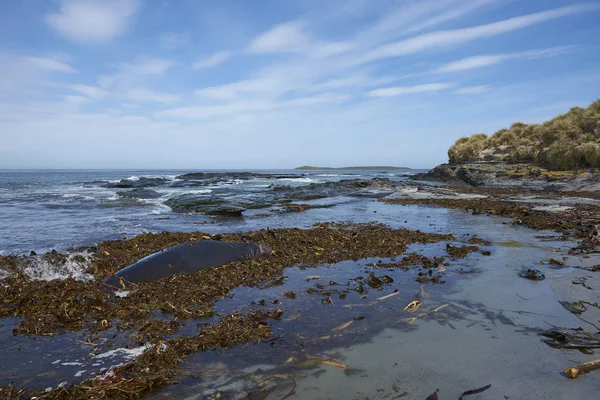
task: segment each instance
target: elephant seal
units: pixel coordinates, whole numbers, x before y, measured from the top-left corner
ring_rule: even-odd
[[[193,273],[205,269],[260,256],[270,253],[270,249],[266,245],[246,242],[225,242],[213,240],[205,240],[186,243],[171,247],[152,254],[118,271],[104,282],[107,286],[114,288],[123,288],[132,283],[157,281],[162,278],[182,274]]]

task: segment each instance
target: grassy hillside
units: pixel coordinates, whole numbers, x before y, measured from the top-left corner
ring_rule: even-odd
[[[600,166],[600,100],[597,100],[587,108],[574,107],[565,114],[559,115],[553,119],[541,124],[524,124],[519,122],[515,123],[508,129],[502,129],[490,136],[483,134],[476,134],[458,139],[448,152],[450,164],[471,161],[497,161],[528,162],[552,168],[564,170]]]

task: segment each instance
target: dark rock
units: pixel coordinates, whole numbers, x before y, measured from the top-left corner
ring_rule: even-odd
[[[172,198],[165,201],[165,205],[169,206],[174,212],[183,213],[203,213],[207,215],[229,217],[241,217],[245,209],[236,205],[228,204],[223,200],[218,198],[213,198],[199,197],[192,195],[183,195],[178,197]]]
[[[523,278],[524,278],[532,280],[543,280],[545,279],[545,275],[540,271],[535,269],[523,268],[521,272],[518,274]]]
[[[197,172],[193,173],[189,173],[177,176],[176,179],[187,180],[205,180],[224,181],[232,179],[248,180],[254,178],[286,179],[302,177],[304,175],[292,174],[271,174],[247,172]]]
[[[214,198],[199,197],[192,195],[182,195],[165,201],[165,205],[169,206],[174,212],[185,213],[191,213],[195,212],[204,213],[207,209],[215,208],[222,205],[224,201],[220,199]]]
[[[411,179],[426,181],[436,181],[454,183],[464,183],[474,186],[526,187],[534,189],[553,190],[599,190],[600,174],[589,168],[587,175],[582,171],[578,174],[574,171],[554,171],[543,169],[533,164],[521,162],[516,163],[503,161],[485,161],[481,160],[456,164],[440,164],[425,174],[414,174]]]
[[[209,208],[203,212],[208,215],[227,217],[242,217],[245,209],[240,207],[234,206],[223,206],[219,207]]]
[[[153,178],[141,177],[137,180],[133,180],[123,179],[117,183],[110,183],[105,186],[108,188],[135,188],[154,187],[163,185],[168,180],[164,178]]]
[[[387,275],[382,275],[384,276],[377,277],[374,273],[370,272],[368,277],[365,281],[369,286],[375,289],[382,289],[382,288],[384,284],[388,284],[393,282],[393,279]]]
[[[142,188],[138,188],[127,191],[122,191],[117,193],[118,196],[128,198],[151,199],[161,197],[162,195],[154,190]]]

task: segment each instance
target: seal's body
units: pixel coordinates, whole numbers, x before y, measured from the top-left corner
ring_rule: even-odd
[[[211,240],[190,242],[168,248],[148,256],[127,267],[120,270],[113,276],[106,280],[105,284],[117,288],[122,288],[131,283],[155,281],[170,276],[197,272],[201,270],[226,264],[232,262],[256,257],[270,253],[267,246],[261,244],[238,242],[226,242]]]

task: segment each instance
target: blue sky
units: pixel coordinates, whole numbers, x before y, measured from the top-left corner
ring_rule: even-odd
[[[425,169],[447,160],[447,148],[459,137],[478,132],[491,133],[516,121],[540,122],[575,106],[586,106],[600,97],[600,1],[584,2],[557,0],[168,0],[19,0],[0,3],[0,168],[291,168],[305,164],[329,166],[358,165],[401,165]]]

